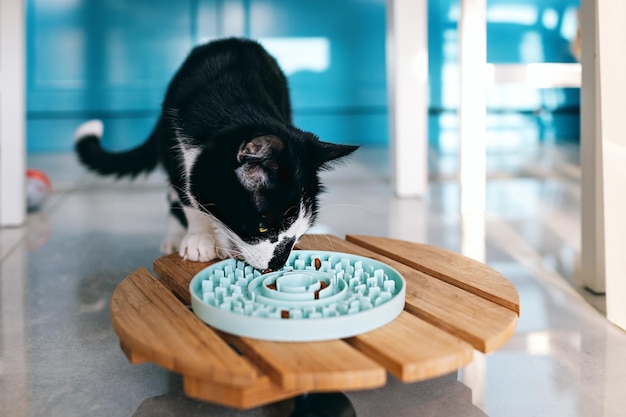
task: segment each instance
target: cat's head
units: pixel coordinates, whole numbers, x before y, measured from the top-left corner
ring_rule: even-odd
[[[202,148],[190,173],[190,193],[202,209],[218,220],[216,227],[220,246],[224,254],[243,259],[256,268],[276,270],[284,265],[295,243],[314,224],[318,210],[318,195],[323,189],[319,176],[320,171],[332,168],[333,164],[355,151],[357,146],[332,144],[320,141],[314,134],[293,128],[279,132],[234,132],[207,144]]]

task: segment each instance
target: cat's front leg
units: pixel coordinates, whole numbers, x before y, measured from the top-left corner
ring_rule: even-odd
[[[187,219],[188,225],[187,232],[183,238],[180,245],[179,252],[180,256],[187,260],[205,262],[212,260],[218,257],[216,250],[216,240],[214,234],[212,221],[208,215],[194,208],[188,207],[183,207],[184,212]]]
[[[164,255],[168,255],[172,253],[178,252],[181,246],[181,242],[186,233],[186,227],[187,223],[181,202],[175,188],[171,185],[168,189],[167,198],[170,206],[168,220],[167,231],[161,243],[161,251]]]
[[[167,255],[179,251],[181,241],[185,235],[186,230],[177,218],[170,214],[168,220],[168,224],[166,233],[164,237],[161,242],[161,246],[160,247],[162,254]]]

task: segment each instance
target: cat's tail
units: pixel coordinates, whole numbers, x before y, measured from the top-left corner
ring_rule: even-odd
[[[110,152],[102,148],[100,141],[103,133],[103,123],[99,120],[91,120],[82,124],[75,132],[75,149],[81,163],[90,169],[102,175],[115,175],[119,177],[129,176],[133,178],[143,172],[150,172],[157,166],[159,159],[157,137],[157,129],[153,132],[145,143],[133,149],[123,152]]]

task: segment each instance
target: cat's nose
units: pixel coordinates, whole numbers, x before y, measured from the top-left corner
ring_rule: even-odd
[[[272,258],[268,264],[268,268],[273,271],[275,271],[283,267],[287,260],[295,243],[295,236],[290,238],[285,238],[275,247]]]

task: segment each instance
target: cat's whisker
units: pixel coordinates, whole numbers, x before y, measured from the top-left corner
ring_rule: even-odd
[[[313,233],[310,235],[315,235],[326,238],[330,243],[330,239],[328,237],[328,236],[331,235],[339,236],[339,231],[331,227],[324,225],[325,228],[328,229],[328,233]]]
[[[362,209],[369,212],[378,213],[379,211],[373,208],[368,206],[355,204],[345,203],[333,203],[335,204],[330,204],[321,206],[320,208],[320,212],[330,208],[355,208]]]
[[[322,239],[326,241],[326,243],[331,244],[332,242],[328,234],[309,234],[309,236],[312,236],[315,241],[318,242]],[[338,234],[335,231],[331,229],[332,233],[336,235]]]

